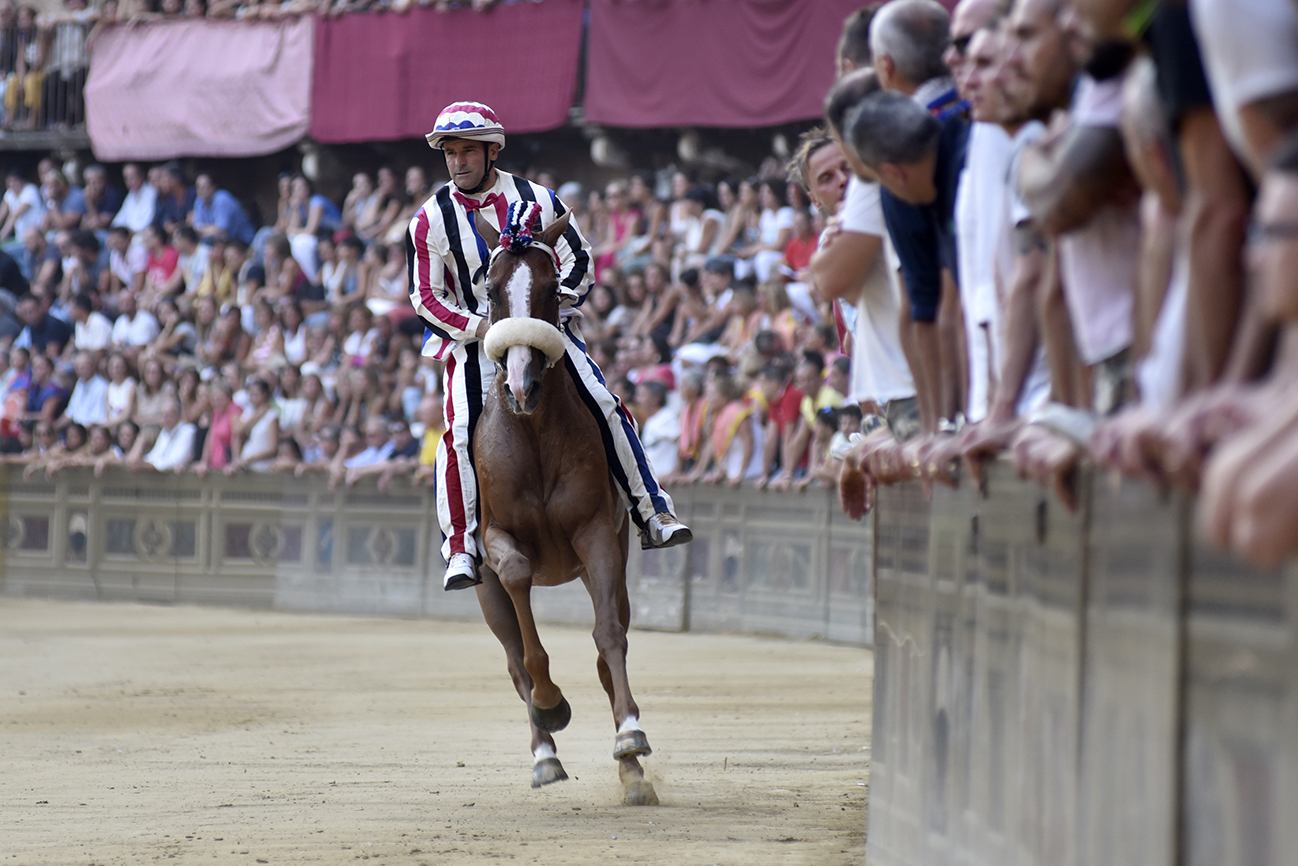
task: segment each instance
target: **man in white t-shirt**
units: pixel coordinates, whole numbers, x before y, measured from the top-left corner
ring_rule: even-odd
[[[6,189],[0,209],[0,239],[14,238],[23,239],[30,228],[39,227],[44,220],[45,206],[38,187],[24,178],[22,174],[15,169],[11,169],[6,179]]]
[[[677,467],[680,435],[681,429],[679,414],[667,405],[667,389],[660,381],[648,380],[636,384],[635,395],[638,408],[645,419],[640,432],[641,441],[651,465],[660,478],[674,473]]]
[[[112,333],[112,346],[114,350],[122,352],[132,361],[136,359],[145,346],[152,342],[160,332],[160,327],[156,318],[149,312],[138,309],[134,292],[123,291],[118,296],[119,317],[114,323]]]
[[[181,406],[179,400],[171,398],[164,409],[162,428],[159,432],[153,447],[143,459],[132,463],[131,468],[135,471],[150,471],[183,473],[193,459],[193,446],[196,433],[195,425],[181,420]]]
[[[74,327],[74,345],[77,351],[102,353],[108,349],[112,342],[113,323],[101,313],[93,309],[93,304],[90,295],[83,293],[74,297],[70,309]]]
[[[144,173],[136,163],[128,163],[122,169],[123,179],[128,191],[121,207],[113,220],[112,225],[126,228],[134,235],[138,235],[153,222],[157,206],[157,192],[153,186],[146,182]]]
[[[107,402],[108,382],[96,372],[96,360],[92,353],[81,351],[75,356],[74,364],[77,380],[62,418],[57,422],[56,426],[63,427],[74,422],[87,427],[93,425],[106,423],[108,407]]]

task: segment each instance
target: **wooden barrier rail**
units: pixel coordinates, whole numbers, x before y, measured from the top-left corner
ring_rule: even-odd
[[[389,494],[378,493],[372,482],[331,493],[321,477],[301,479],[277,475],[196,478],[111,471],[97,479],[84,470],[24,482],[16,472],[0,473],[0,590],[7,594],[174,603],[212,603],[294,610],[479,619],[475,593],[443,593],[435,504],[430,490],[397,484]],[[852,523],[839,513],[830,492],[777,495],[696,486],[675,492],[679,513],[693,528],[696,541],[685,547],[642,553],[633,539],[629,578],[635,626],[668,630],[757,632],[868,645],[873,638],[872,523]],[[590,601],[579,584],[536,591],[533,603],[542,621],[576,624],[593,623]]]

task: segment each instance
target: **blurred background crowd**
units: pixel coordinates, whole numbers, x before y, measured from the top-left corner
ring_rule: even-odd
[[[582,308],[584,337],[614,391],[635,412],[650,459],[668,484],[712,482],[781,489],[837,484],[845,511],[858,516],[870,508],[876,484],[912,480],[955,484],[1003,452],[1071,505],[1082,460],[1199,491],[1202,526],[1214,539],[1264,563],[1295,552],[1298,401],[1291,398],[1292,257],[1298,236],[1298,9],[1291,0],[961,0],[951,12],[932,0],[899,0],[862,9],[845,20],[823,126],[808,131],[786,160],[768,159],[754,177],[696,176],[686,169],[628,173],[592,189],[536,169],[528,178],[560,192],[595,249],[595,287]],[[4,342],[2,451],[28,473],[119,462],[141,472],[325,472],[336,486],[369,475],[426,479],[443,421],[435,361],[421,358],[422,328],[409,307],[405,241],[407,222],[443,177],[441,165],[357,172],[345,198],[326,198],[303,175],[280,176],[274,217],[260,220],[211,173],[190,177],[180,164],[102,166],[45,161],[33,178],[12,171],[0,211],[0,337]],[[195,1],[159,14],[206,14]]]

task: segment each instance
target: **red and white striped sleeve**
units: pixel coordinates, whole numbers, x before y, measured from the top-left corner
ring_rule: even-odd
[[[452,292],[445,259],[450,253],[445,231],[440,231],[425,206],[417,212],[408,229],[406,246],[411,302],[416,312],[437,335],[457,343],[466,343],[477,339],[477,329],[484,319],[464,308]]]

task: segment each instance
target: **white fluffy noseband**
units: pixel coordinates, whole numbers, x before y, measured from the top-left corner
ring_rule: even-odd
[[[507,317],[491,325],[483,343],[484,352],[492,362],[499,363],[510,347],[518,345],[532,346],[545,354],[548,366],[557,362],[566,352],[563,336],[556,326],[539,319],[522,317]]]

